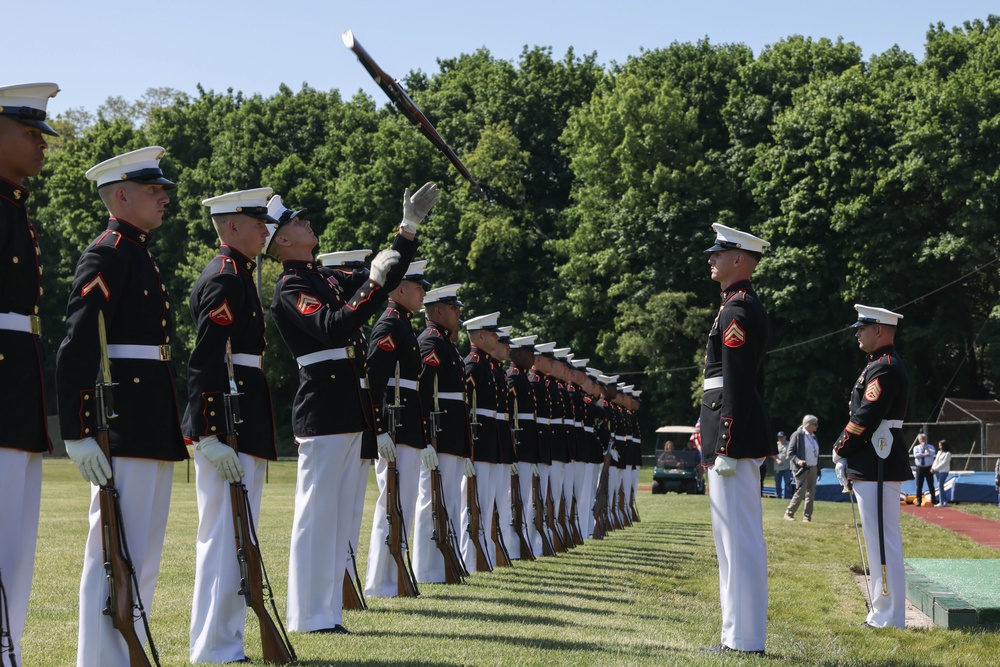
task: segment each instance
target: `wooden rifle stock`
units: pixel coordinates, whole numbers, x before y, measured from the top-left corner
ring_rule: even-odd
[[[473,187],[483,200],[487,199],[486,192],[474,178],[466,167],[400,85],[398,81],[394,79],[383,70],[378,65],[354,37],[352,31],[348,30],[342,36],[343,43],[357,56],[360,63],[402,114],[415,125],[428,140],[448,159]]]
[[[547,521],[552,531],[552,538],[554,550],[562,553],[568,551],[565,538],[562,532],[562,527],[556,520],[555,506],[551,492],[551,481],[546,490],[546,511]]]
[[[476,570],[482,572],[491,572],[493,568],[489,561],[488,554],[481,539],[482,527],[481,507],[478,500],[477,485],[475,476],[466,477],[467,490],[466,499],[469,510],[469,521],[468,530],[476,555]]]
[[[512,561],[507,550],[500,525],[500,518],[496,506],[494,506],[491,530],[491,538],[494,543],[496,552],[496,567],[512,567]]]
[[[388,547],[396,566],[397,582],[397,596],[402,597],[417,597],[419,593],[416,581],[409,566],[407,556],[404,552],[404,542],[406,538],[402,510],[399,498],[399,477],[395,462],[388,462],[387,467],[386,494],[386,502],[387,520],[389,524]]]
[[[562,530],[562,539],[567,549],[575,548],[576,544],[574,537],[567,518],[567,511],[565,497],[560,493],[559,498],[557,521]]]
[[[526,523],[524,517],[523,498],[522,500],[519,479],[519,474],[511,474],[512,517],[513,524],[519,541],[520,549],[520,560],[535,560],[535,556],[529,540],[527,538]]]
[[[624,491],[623,486],[620,485],[616,493],[616,503],[617,507],[616,518],[619,528],[629,527],[631,526],[631,522],[626,511]]]
[[[342,594],[342,605],[344,609],[357,610],[367,610],[367,605],[363,595],[360,579],[354,580],[350,575],[350,570],[345,568],[343,589]],[[357,566],[355,558],[355,553],[350,542],[348,544],[350,559],[356,574],[357,572]]]
[[[574,494],[571,503],[569,517],[568,517],[572,539],[574,540],[577,545],[582,545],[584,542],[577,520],[578,513],[577,506],[577,500]]]
[[[593,538],[601,541],[611,528],[608,507],[610,454],[605,454],[601,471],[599,476],[599,480],[593,512],[595,523],[593,534]]]
[[[433,532],[433,538],[444,560],[445,584],[457,584],[462,583],[466,573],[464,564],[458,554],[457,537],[452,529],[443,496],[441,475],[439,469],[433,469],[430,473],[432,504]]]
[[[239,592],[258,618],[261,638],[263,660],[276,664],[288,664],[296,660],[296,655],[282,627],[278,630],[280,622],[267,576],[257,538],[246,487],[241,481],[229,484],[236,547],[241,573],[241,587]],[[226,436],[226,444],[238,451],[237,439],[234,433]],[[266,605],[269,600],[277,622],[272,618]]]
[[[542,556],[554,556],[555,552],[547,525],[545,505],[542,500],[540,488],[540,479],[537,475],[533,475],[531,489],[533,506],[535,511],[534,522],[536,530],[541,537],[542,547]]]

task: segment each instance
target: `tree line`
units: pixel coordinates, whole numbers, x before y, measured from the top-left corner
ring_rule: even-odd
[[[394,109],[366,95],[281,86],[271,97],[198,89],[196,95],[154,88],[136,102],[113,98],[94,113],[77,108],[60,115],[42,175],[29,183],[44,263],[42,317],[50,387],[73,269],[80,252],[104,227],[107,215],[84,171],[110,156],[147,145],[165,146],[164,172],[180,183],[151,247],[163,270],[177,321],[173,350],[182,385],[194,333],[186,302],[191,286],[218,246],[202,199],[233,190],[269,185],[295,208],[305,207],[324,251],[384,247],[400,218],[402,189],[431,180],[443,185],[443,198],[422,228],[420,257],[430,260],[428,278],[438,285],[460,281],[468,316],[499,310],[518,335],[538,333],[643,390],[642,426],[647,451],[658,424],[692,424],[698,415],[705,341],[718,303],[718,285],[709,280],[705,253],[715,220],[750,231],[772,242],[754,280],[772,320],[771,352],[767,361],[767,399],[776,428],[794,429],[805,412],[820,416],[820,439],[828,448],[847,418],[845,402],[864,360],[846,326],[854,319],[854,302],[887,307],[905,314],[898,340],[911,380],[908,421],[931,419],[943,396],[992,398],[1000,357],[998,236],[1000,232],[1000,17],[929,27],[923,60],[896,47],[865,60],[857,44],[793,35],[756,54],[743,44],[675,43],[602,68],[595,54],[555,57],[547,47],[525,48],[516,62],[494,58],[486,49],[439,61],[439,72],[410,72],[403,86],[493,197],[482,202],[445,159]],[[285,453],[292,451],[289,412],[298,377],[294,362],[271,326],[265,368],[273,393],[279,440]],[[267,308],[280,266],[263,262],[262,301]]]

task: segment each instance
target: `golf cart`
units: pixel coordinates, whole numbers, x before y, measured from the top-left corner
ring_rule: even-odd
[[[688,449],[687,445],[695,428],[687,426],[662,426],[657,429],[656,456],[651,490],[653,494],[664,494],[670,491],[692,494],[705,494],[705,486],[701,466],[701,453],[696,449]]]

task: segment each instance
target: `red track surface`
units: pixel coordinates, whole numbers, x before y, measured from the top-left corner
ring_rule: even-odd
[[[947,529],[967,537],[978,543],[995,549],[1000,550],[1000,522],[972,515],[950,507],[943,508],[927,506],[920,507],[912,505],[901,506],[902,511],[930,523]]]

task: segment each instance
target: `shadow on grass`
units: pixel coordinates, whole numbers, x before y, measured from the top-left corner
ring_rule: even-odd
[[[375,613],[411,615],[411,616],[443,618],[455,618],[463,620],[472,620],[490,623],[514,623],[527,625],[564,626],[577,625],[568,621],[537,615],[528,615],[516,612],[506,613],[495,613],[457,610],[436,610],[423,608],[417,609],[397,609],[391,610],[381,610]],[[503,598],[490,600],[502,604],[506,602]],[[509,602],[513,605],[517,604],[514,598],[510,598]],[[544,605],[537,605],[533,602],[532,607]]]
[[[490,644],[499,642],[518,647],[565,652],[577,651],[595,653],[605,653],[610,646],[604,643],[585,641],[562,640],[551,638],[504,636],[497,634],[414,632],[386,629],[387,630],[356,631],[353,635],[371,637],[380,637],[384,636],[393,638],[408,637],[424,640],[434,638],[463,642],[472,641],[480,641]]]

